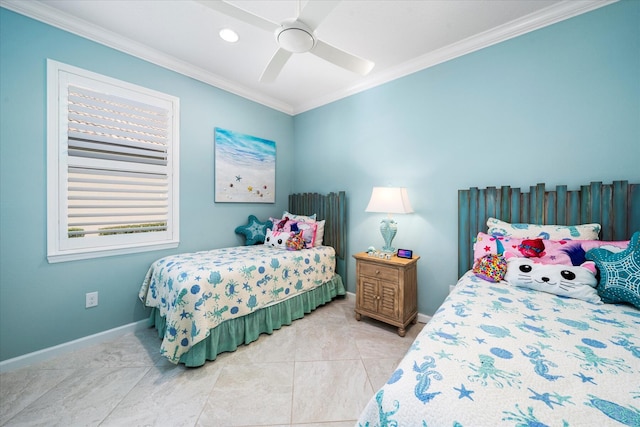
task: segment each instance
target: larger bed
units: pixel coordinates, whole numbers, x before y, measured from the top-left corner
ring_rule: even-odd
[[[509,187],[463,190],[459,191],[460,278],[454,289],[416,338],[411,347],[385,385],[375,393],[357,421],[359,426],[564,426],[640,426],[640,309],[640,207],[640,186],[617,181],[612,184],[592,183],[569,192],[564,185],[548,192],[542,184],[532,187],[529,194]],[[547,234],[549,227],[538,231],[550,252],[553,244],[583,246],[587,260],[594,261],[598,268],[597,291],[608,301],[624,298],[628,302],[604,303],[516,286],[512,282],[484,280],[488,271],[479,269],[473,258],[496,249],[516,249],[524,243],[509,232],[528,230],[527,224],[601,224],[600,244],[577,239],[582,229],[574,227],[557,227],[572,237],[562,237],[555,241]],[[581,266],[561,267],[565,274],[575,268],[588,268]],[[560,262],[551,253],[540,253],[544,257]],[[517,256],[513,262],[528,263]],[[521,248],[530,248],[531,238]],[[490,232],[493,224],[501,232]],[[514,274],[508,262],[507,274]],[[534,269],[545,265],[537,261]]]
[[[162,340],[160,351],[169,361],[192,367],[201,366],[208,360],[215,360],[219,353],[235,350],[239,346],[256,340],[263,333],[270,333],[296,320],[337,296],[347,294],[341,278],[345,275],[346,231],[346,200],[345,191],[323,195],[314,193],[294,194],[289,197],[288,220],[294,216],[298,221],[285,221],[288,226],[307,227],[307,221],[312,222],[314,229],[323,228],[323,242],[306,241],[308,247],[291,250],[260,244],[173,255],[159,259],[150,266],[139,292],[139,297],[152,311],[150,319]],[[255,229],[274,225],[269,221],[261,222],[251,215],[247,227],[238,227],[255,235]],[[298,240],[292,239],[292,245],[304,243],[302,237]],[[288,236],[303,235],[289,232]]]

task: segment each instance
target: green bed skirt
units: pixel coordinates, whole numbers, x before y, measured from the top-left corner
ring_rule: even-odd
[[[235,351],[241,344],[248,344],[258,339],[260,334],[265,333],[270,334],[284,325],[288,325],[338,296],[347,295],[340,275],[335,275],[333,279],[314,289],[304,293],[238,318],[227,320],[209,331],[209,336],[204,340],[196,344],[186,353],[181,356],[180,362],[189,367],[195,367],[202,366],[207,360],[215,360],[219,353]],[[166,326],[165,318],[161,316],[158,309],[153,308],[150,318],[151,325],[156,327],[160,338],[164,337]]]

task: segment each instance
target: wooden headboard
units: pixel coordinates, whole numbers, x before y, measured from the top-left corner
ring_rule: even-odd
[[[323,245],[335,247],[336,253],[336,271],[342,277],[343,281],[347,281],[346,270],[346,257],[347,253],[346,244],[346,195],[345,191],[340,191],[327,194],[309,193],[301,193],[289,195],[289,212],[301,215],[311,215],[316,214],[317,221],[325,220],[325,227],[324,232]]]
[[[553,190],[546,190],[545,183],[530,187],[529,192],[507,186],[479,189],[475,187],[458,191],[458,276],[462,275],[473,266],[473,242],[478,233],[487,231],[486,221],[490,216],[511,223],[526,223],[572,225],[588,223],[599,223],[602,227],[599,238],[604,241],[621,240],[628,240],[634,232],[640,230],[640,184],[631,184],[626,181],[615,181],[609,185],[596,182],[581,186],[576,190],[568,190],[566,185],[559,185]]]

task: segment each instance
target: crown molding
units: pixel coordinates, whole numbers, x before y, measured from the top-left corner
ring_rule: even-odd
[[[294,114],[298,114],[327,104],[431,67],[499,43],[591,11],[619,1],[620,0],[566,0],[531,14],[431,52],[376,75],[346,90],[328,94],[297,107]]]
[[[96,42],[205,83],[290,115],[296,115],[372,88],[459,57],[596,9],[614,3],[620,0],[565,0],[534,13],[432,52],[370,77],[346,89],[322,96],[299,105],[292,105],[256,92],[219,76],[114,33],[105,29],[80,20],[38,1],[8,0],[0,0],[0,6],[82,37]]]
[[[0,6],[39,21],[138,58],[167,69],[197,80],[290,115],[294,113],[293,107],[279,100],[257,93],[198,67],[156,50],[98,26],[78,19],[38,1],[10,0],[0,0]]]

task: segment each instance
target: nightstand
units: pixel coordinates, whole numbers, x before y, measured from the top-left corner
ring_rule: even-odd
[[[366,316],[398,327],[398,334],[403,338],[406,332],[405,328],[408,324],[417,322],[417,262],[420,257],[414,254],[412,259],[399,258],[395,255],[389,259],[379,258],[366,252],[361,252],[352,256],[356,259],[356,320],[361,320],[361,316]]]

